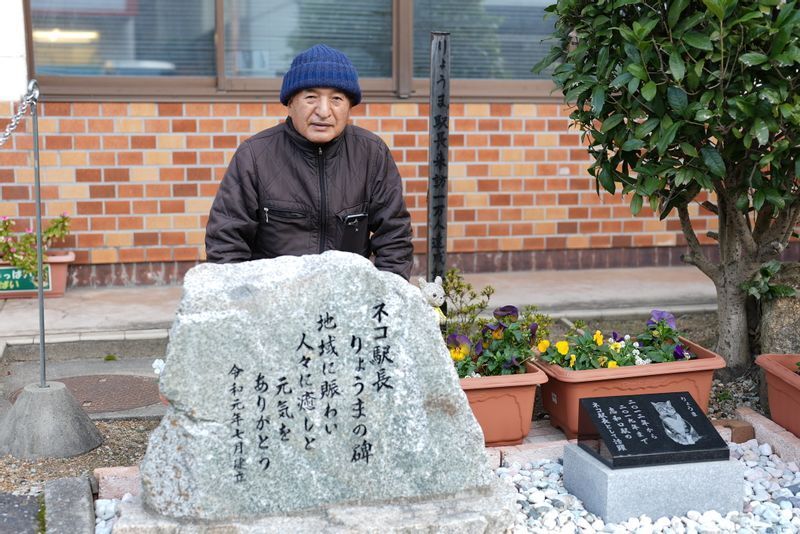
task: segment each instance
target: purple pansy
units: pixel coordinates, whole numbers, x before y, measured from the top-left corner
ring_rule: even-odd
[[[531,343],[535,343],[536,336],[538,329],[538,323],[534,322],[532,322],[529,326],[530,339]]]
[[[512,305],[507,305],[495,309],[493,313],[494,317],[499,321],[516,322],[519,315],[519,311],[517,307]]]
[[[505,329],[505,325],[499,322],[497,323],[488,324],[482,328],[482,335],[491,337],[494,339],[500,339],[503,337],[503,333]]]
[[[454,333],[448,336],[446,340],[446,344],[448,348],[459,348],[463,346],[469,347],[470,343],[469,339],[466,335]]]
[[[620,342],[624,340],[624,337],[620,336],[616,331],[612,331],[612,336],[611,336],[614,342]]]
[[[483,344],[482,340],[480,340],[474,345],[473,349],[473,353],[476,357],[481,355],[483,351]]]
[[[503,363],[502,367],[506,369],[509,369],[518,368],[520,364],[516,358],[517,357],[512,357],[512,359]]]
[[[686,350],[680,344],[676,346],[673,354],[676,359],[684,359],[686,358],[688,354]]]
[[[668,312],[660,310],[652,310],[650,319],[648,319],[647,326],[651,328],[655,327],[658,323],[662,321],[672,329],[676,329],[676,323],[674,315]]]

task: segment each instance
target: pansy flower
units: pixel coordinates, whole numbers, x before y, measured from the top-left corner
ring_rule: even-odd
[[[470,354],[470,343],[468,337],[462,334],[454,334],[449,335],[447,338],[447,346],[450,352],[451,358],[456,361],[461,361]]]
[[[537,346],[538,351],[541,353],[545,353],[550,346],[550,341],[545,339],[545,340],[540,341]]]
[[[504,362],[502,366],[505,369],[514,369],[519,368],[519,363],[516,357],[512,357],[511,360]]]
[[[593,336],[593,339],[597,346],[601,346],[603,343],[603,336],[601,331],[600,330],[596,330]]]
[[[529,338],[532,344],[535,341],[536,335],[538,331],[538,323],[534,322],[532,322],[529,326]]]
[[[683,359],[687,358],[688,354],[684,347],[679,344],[675,347],[673,354],[676,360],[677,359]]]
[[[570,356],[569,365],[570,367],[574,367],[576,359],[576,355],[575,354],[571,354]]]
[[[505,328],[505,326],[500,322],[496,323],[488,324],[482,329],[482,334],[485,336],[490,336],[496,340],[502,339]]]
[[[618,363],[617,362],[612,360],[613,361],[609,361],[607,367],[610,368],[616,368],[618,367]]]
[[[556,348],[559,354],[564,355],[566,355],[569,351],[569,343],[566,341],[560,341],[556,343]]]
[[[519,311],[517,307],[512,305],[507,305],[500,307],[496,308],[493,312],[494,317],[501,323],[511,323],[516,322],[519,316]]]
[[[673,329],[677,329],[674,315],[668,312],[660,310],[651,310],[651,316],[647,322],[647,326],[652,329],[652,328],[656,327],[658,323],[663,321],[666,325]]]
[[[478,340],[477,342],[472,349],[473,354],[477,357],[481,355],[483,352],[483,344],[482,340]]]

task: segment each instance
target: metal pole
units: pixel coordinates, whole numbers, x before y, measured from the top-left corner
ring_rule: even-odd
[[[40,174],[39,140],[38,129],[38,99],[39,95],[38,84],[36,80],[31,80],[27,90],[34,95],[31,105],[31,109],[33,129],[34,173],[35,204],[37,251],[37,287],[39,311],[39,336],[40,370],[40,388],[46,388],[45,328],[44,303],[43,241],[42,230],[41,197]]]
[[[432,282],[436,276],[444,277],[446,265],[447,235],[447,213],[449,122],[450,84],[450,69],[449,32],[431,32],[430,97],[429,142],[428,229],[427,279]]]

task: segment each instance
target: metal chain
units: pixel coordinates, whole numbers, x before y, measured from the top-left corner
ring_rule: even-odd
[[[26,113],[31,105],[39,100],[39,89],[36,80],[31,80],[28,86],[27,92],[22,98],[18,105],[17,112],[13,115],[9,124],[7,125],[4,133],[0,134],[0,148],[4,145],[10,137],[12,133],[17,127],[22,118]]]

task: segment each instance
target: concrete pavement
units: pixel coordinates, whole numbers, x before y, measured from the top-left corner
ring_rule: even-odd
[[[126,288],[70,289],[62,298],[45,298],[46,380],[65,380],[93,418],[160,416],[164,410],[157,397],[157,390],[137,383],[135,379],[144,377],[154,384],[153,359],[164,357],[168,336],[181,296],[181,286],[143,286]],[[465,279],[478,291],[488,284],[496,288],[486,312],[508,303],[520,306],[533,304],[554,317],[565,317],[573,320],[607,316],[644,315],[657,308],[679,313],[714,310],[716,306],[715,290],[709,279],[694,267],[646,268],[505,272],[465,274]],[[0,336],[0,415],[11,406],[7,399],[27,384],[40,381],[38,299],[0,300],[0,323],[6,327]]]
[[[654,308],[665,309],[675,312],[702,311],[716,309],[716,295],[712,282],[695,267],[685,267],[542,271],[526,271],[466,274],[464,278],[478,290],[490,284],[496,289],[488,308],[509,304],[519,305],[534,304],[542,311],[557,317],[582,318],[648,312]],[[84,340],[119,340],[164,337],[171,324],[181,296],[181,288],[177,286],[140,286],[124,288],[69,289],[64,297],[45,299],[45,321],[47,342],[64,342]],[[39,334],[37,299],[0,300],[0,324],[6,325],[0,339],[10,343],[33,342]]]

